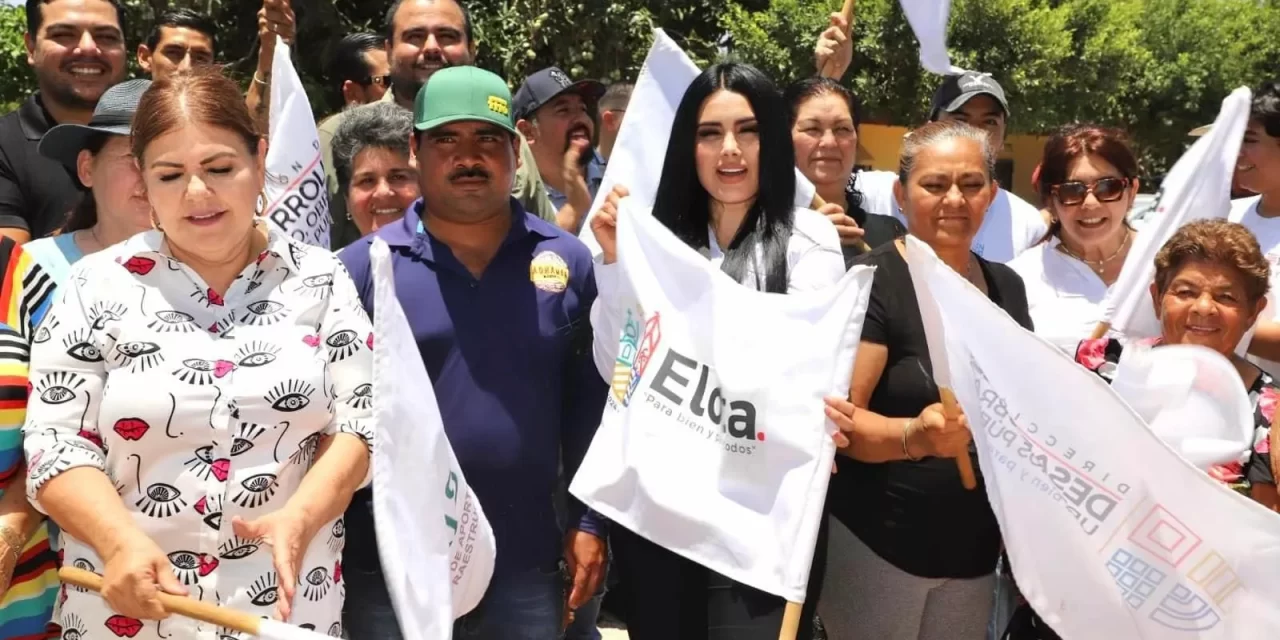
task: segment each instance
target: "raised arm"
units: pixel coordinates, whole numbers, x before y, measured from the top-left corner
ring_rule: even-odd
[[[258,13],[259,36],[260,42],[257,66],[246,96],[246,103],[262,135],[269,135],[270,86],[276,39],[277,35],[287,43],[293,43],[295,35],[295,16],[288,0],[263,0],[263,6]]]

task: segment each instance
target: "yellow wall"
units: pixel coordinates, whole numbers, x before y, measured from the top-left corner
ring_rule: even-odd
[[[908,131],[905,127],[873,124],[864,124],[859,127],[858,165],[878,170],[897,171],[901,140]],[[1040,160],[1046,137],[1027,135],[1008,135],[1000,159],[1013,161],[1014,184],[1002,186],[1033,204],[1040,200],[1031,187],[1031,175]]]

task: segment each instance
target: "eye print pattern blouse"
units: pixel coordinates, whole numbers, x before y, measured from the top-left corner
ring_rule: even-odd
[[[270,547],[261,540],[239,538],[232,529],[233,515],[251,520],[284,507],[310,467],[321,437],[347,432],[371,443],[371,378],[373,334],[354,286],[339,260],[328,252],[312,249],[273,232],[264,252],[238,276],[225,295],[218,295],[193,271],[168,255],[159,232],[148,232],[79,261],[34,339],[24,444],[29,463],[28,490],[33,503],[44,484],[70,469],[89,466],[106,472],[137,525],[167,554],[175,574],[194,598],[262,616],[274,616],[278,592]],[[65,637],[146,640],[170,638],[224,640],[242,637],[231,631],[176,616],[163,621],[143,621],[114,614],[97,595],[64,586],[58,618]],[[340,518],[322,529],[304,553],[290,623],[341,637],[343,523]],[[101,573],[105,565],[89,545],[64,533],[62,553],[65,564]]]

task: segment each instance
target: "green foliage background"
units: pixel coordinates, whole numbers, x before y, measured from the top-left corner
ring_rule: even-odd
[[[1225,95],[1234,87],[1280,78],[1280,0],[953,0],[949,46],[955,65],[993,73],[1010,95],[1013,131],[1043,132],[1070,121],[1093,121],[1124,127],[1141,143],[1147,171],[1158,175],[1186,148],[1188,130],[1211,121]],[[470,2],[480,48],[479,64],[505,76],[514,86],[529,72],[555,63],[576,77],[633,80],[641,65],[655,27],[663,27],[701,65],[725,53],[760,66],[782,83],[813,73],[813,41],[842,1],[838,0],[474,0]],[[910,126],[925,119],[929,95],[939,78],[919,68],[917,44],[896,0],[857,0],[855,20],[855,60],[846,80],[860,96],[868,121]],[[296,60],[319,115],[337,107],[326,83],[324,63],[337,39],[354,29],[379,30],[390,0],[294,0],[299,32]],[[124,0],[130,19],[130,48],[145,38],[153,14],[169,6],[187,6],[213,15],[219,26],[219,56],[243,82],[251,74],[257,49],[256,0]],[[10,109],[32,91],[35,83],[25,60],[23,8],[0,6],[0,109]]]

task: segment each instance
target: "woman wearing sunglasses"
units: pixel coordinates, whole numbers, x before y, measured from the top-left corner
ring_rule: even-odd
[[[1100,305],[1119,274],[1135,234],[1126,219],[1138,191],[1138,161],[1122,132],[1091,125],[1071,125],[1060,130],[1046,142],[1037,187],[1051,216],[1051,226],[1043,241],[1008,264],[1024,279],[1031,316],[1037,333],[1069,352],[1089,335],[1101,316]]]

